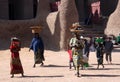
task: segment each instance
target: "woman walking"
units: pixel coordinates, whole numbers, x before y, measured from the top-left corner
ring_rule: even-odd
[[[80,63],[82,67],[83,65],[82,61],[83,57],[83,50],[82,50],[84,46],[84,44],[82,40],[80,38],[78,34],[77,36],[76,32],[73,39],[71,39],[70,44],[72,48],[73,60],[73,62],[75,66],[75,68],[77,72],[77,76],[78,78],[80,74],[79,73]]]
[[[42,67],[44,63],[42,62],[45,60],[44,55],[44,45],[42,39],[39,35],[39,33],[35,33],[34,36],[34,38],[32,40],[29,51],[32,49],[34,52],[34,63],[33,67],[37,66],[36,65],[36,64],[40,64],[40,62]]]
[[[102,65],[104,69],[103,58],[103,53],[104,55],[103,48],[103,44],[99,43],[98,43],[96,48],[96,52],[97,60],[98,64],[97,69],[99,69],[99,65]]]
[[[23,78],[24,74],[23,76],[24,71],[23,73],[23,68],[20,60],[19,53],[21,47],[20,46],[20,42],[18,38],[14,37],[12,38],[11,39],[11,43],[10,47],[11,55],[11,59],[10,64],[11,70],[10,74],[12,74],[11,78],[15,77],[14,76],[14,74],[21,74]]]
[[[109,63],[112,64],[112,56],[113,44],[110,37],[108,37],[104,43],[105,48],[106,60],[108,63],[109,65]]]

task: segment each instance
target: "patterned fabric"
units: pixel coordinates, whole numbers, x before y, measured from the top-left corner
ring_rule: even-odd
[[[42,63],[42,62],[44,59],[43,55],[41,55],[41,50],[40,49],[36,52],[35,53],[34,58],[35,64],[38,64]]]
[[[82,64],[83,56],[83,51],[84,45],[83,41],[78,39],[75,37],[73,39],[72,37],[69,44],[72,48],[73,61],[76,68],[81,65],[79,64]]]
[[[80,64],[81,64],[83,59],[82,50],[78,49],[80,50],[75,50],[73,56],[73,61],[75,65],[75,67],[80,66]]]
[[[11,58],[10,65],[11,69],[10,74],[16,74],[23,73],[23,69],[20,59],[19,54],[20,46],[19,48],[18,44],[15,44],[18,42],[12,42],[10,48],[11,54]]]

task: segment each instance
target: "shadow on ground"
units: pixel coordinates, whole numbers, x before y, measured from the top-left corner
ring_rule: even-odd
[[[65,76],[63,75],[58,75],[46,76],[32,76],[26,75],[23,77],[14,77],[17,78],[53,78],[60,77],[58,78],[63,77]]]
[[[120,64],[116,63],[111,63],[113,64],[103,64],[106,65],[120,65]],[[96,64],[90,64],[93,65],[98,65]]]
[[[99,74],[92,75],[88,74],[82,74],[82,77],[120,77],[120,75],[111,75]]]
[[[48,64],[50,65],[45,65],[42,67],[70,67],[68,66],[56,65]]]
[[[99,67],[99,69],[95,68],[88,68],[88,70],[120,70],[120,68],[106,68],[108,67],[104,68]]]

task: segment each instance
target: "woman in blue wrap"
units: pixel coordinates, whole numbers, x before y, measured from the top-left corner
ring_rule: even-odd
[[[37,64],[41,64],[42,67],[44,63],[42,62],[45,60],[44,55],[44,45],[42,39],[39,35],[39,33],[35,33],[31,43],[29,51],[32,50],[34,51],[34,63],[33,67],[37,66],[35,65]]]

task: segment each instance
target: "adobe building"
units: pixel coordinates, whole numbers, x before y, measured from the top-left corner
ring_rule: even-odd
[[[0,30],[0,41],[1,39],[0,45],[2,46],[0,47],[7,47],[9,46],[11,36],[15,36],[21,39],[23,47],[29,47],[32,37],[32,35],[30,27],[33,26],[41,26],[43,27],[43,31],[39,34],[42,36],[45,46],[45,49],[56,50],[65,50],[68,43],[69,38],[71,37],[71,32],[70,34],[69,28],[73,23],[78,22],[86,28],[83,28],[84,32],[80,34],[84,36],[101,36],[105,34],[112,34],[116,36],[119,34],[120,30],[119,25],[119,1],[117,0],[70,0],[0,0]],[[97,10],[97,15],[95,15],[95,16],[99,17],[99,21],[93,20],[94,19],[94,15]],[[1,42],[4,42],[7,46],[5,46],[3,43],[2,45]],[[115,29],[112,28],[114,27]]]

